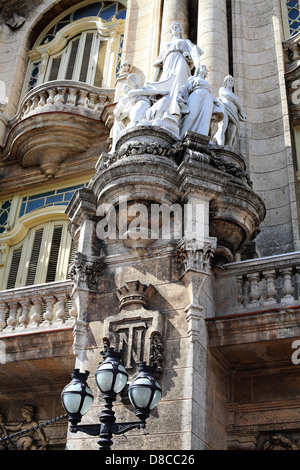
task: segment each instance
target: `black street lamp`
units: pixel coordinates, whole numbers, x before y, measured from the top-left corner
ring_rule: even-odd
[[[152,374],[153,370],[152,366],[147,366],[145,362],[139,363],[139,373],[133,380],[128,389],[129,398],[135,409],[135,413],[139,420],[138,422],[132,422],[116,423],[115,414],[113,410],[113,403],[116,399],[117,394],[121,393],[125,388],[127,383],[128,375],[125,369],[120,363],[121,359],[121,355],[112,348],[108,348],[105,353],[105,359],[99,366],[95,374],[95,381],[103,396],[105,402],[105,406],[100,415],[100,423],[91,425],[78,425],[82,417],[90,408],[92,404],[93,398],[92,394],[86,382],[90,372],[80,373],[77,368],[71,372],[72,381],[63,390],[61,395],[63,407],[69,415],[70,431],[74,433],[83,432],[88,435],[101,437],[98,443],[100,450],[109,450],[113,443],[111,439],[113,435],[120,435],[134,428],[139,429],[146,427],[145,421],[149,416],[151,411],[158,403],[161,397],[162,391],[159,385]]]

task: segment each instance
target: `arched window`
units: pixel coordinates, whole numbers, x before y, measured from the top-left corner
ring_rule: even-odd
[[[51,221],[31,228],[25,238],[19,243],[11,248],[8,256],[6,273],[5,275],[3,289],[9,289],[53,282],[66,279],[71,254],[72,242],[71,238],[68,232],[68,221],[59,220],[57,221]]]
[[[10,198],[4,198],[0,205],[0,290],[11,289],[66,280],[68,276],[69,265],[73,260],[75,252],[75,245],[68,230],[69,220],[65,213],[67,205],[76,191],[87,185],[86,180],[73,180],[73,185],[63,186],[55,184],[46,191],[37,190],[31,193],[23,193],[15,195]]]
[[[57,80],[70,80],[82,82],[95,86],[105,88],[113,88],[120,68],[126,13],[126,2],[93,2],[86,0],[59,17],[46,28],[37,40],[34,47],[29,53],[30,62],[23,94],[35,87],[45,82]]]
[[[300,5],[299,0],[282,0],[282,8],[284,27],[285,37],[286,39],[295,35],[300,31]]]

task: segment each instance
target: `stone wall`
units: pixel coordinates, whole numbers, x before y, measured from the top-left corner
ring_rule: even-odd
[[[282,44],[283,37],[279,2],[271,0],[262,2],[255,0],[249,2],[245,0],[236,0],[233,4],[233,34],[234,72],[236,87],[236,92],[244,106],[248,119],[246,124],[242,128],[241,153],[248,158],[249,170],[254,185],[254,189],[264,200],[267,210],[267,215],[260,235],[257,239],[257,251],[259,256],[265,256],[299,250],[299,233],[297,217],[297,200],[295,184],[295,175],[290,136],[290,130],[284,74],[284,62]]]

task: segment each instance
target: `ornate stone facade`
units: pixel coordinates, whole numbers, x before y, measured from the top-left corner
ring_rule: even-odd
[[[96,2],[92,0],[10,0],[1,5],[0,52],[3,62],[0,72],[0,390],[0,450],[97,449],[97,439],[69,433],[59,396],[73,368],[95,372],[106,348],[112,347],[120,353],[131,380],[142,361],[151,366],[163,392],[161,401],[148,420],[146,430],[130,430],[126,439],[114,436],[114,449],[157,450],[299,450],[299,274],[298,161],[298,89],[299,35],[289,37],[287,2],[232,0],[153,0]],[[91,377],[88,381],[96,400],[84,423],[97,422],[103,402]],[[130,422],[132,408],[124,394],[116,404],[121,421]],[[35,427],[25,435],[6,439],[10,433],[23,431],[27,427]],[[21,420],[19,410],[28,411]]]

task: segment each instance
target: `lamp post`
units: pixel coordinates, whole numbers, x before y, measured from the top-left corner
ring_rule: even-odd
[[[86,382],[90,372],[81,373],[77,368],[71,372],[72,381],[63,390],[61,396],[63,406],[68,414],[70,425],[70,431],[74,433],[81,432],[93,436],[99,436],[100,440],[98,442],[100,450],[110,450],[112,443],[112,436],[122,434],[134,428],[139,429],[145,428],[146,424],[146,420],[149,416],[151,411],[158,403],[161,397],[162,390],[152,374],[152,367],[148,366],[143,361],[139,365],[139,373],[133,380],[128,389],[129,398],[135,409],[136,416],[140,420],[136,422],[131,422],[117,423],[113,409],[113,403],[116,399],[117,395],[123,391],[127,384],[128,376],[126,370],[120,363],[121,359],[121,355],[112,348],[108,348],[105,353],[105,360],[99,366],[95,374],[95,380],[105,402],[105,406],[100,415],[100,424],[84,425],[77,425],[80,423],[82,416],[86,414],[92,405],[93,396]]]

